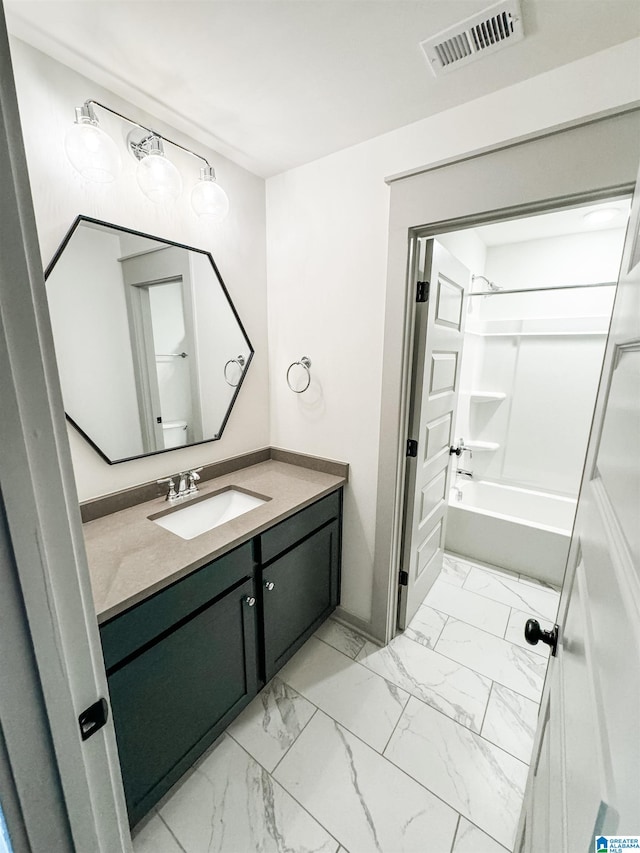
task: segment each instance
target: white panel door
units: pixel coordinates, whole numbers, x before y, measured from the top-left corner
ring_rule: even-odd
[[[131,847],[112,718],[88,739],[82,741],[78,716],[108,691],[90,585],[51,330],[3,9],[0,1],[0,195],[3,207],[2,245],[0,255],[0,565],[2,577],[2,650],[0,704],[0,778],[11,778],[9,799],[6,784],[0,794],[15,850],[126,853]],[[19,659],[20,648],[28,648],[29,655]],[[47,804],[58,806],[51,815]]]
[[[546,725],[539,730],[537,759],[532,762],[518,850],[588,853],[597,849],[597,839],[609,835],[640,835],[640,323],[640,256],[639,221],[640,201],[636,190],[592,430],[559,617],[560,639],[557,658],[553,658],[542,707]]]
[[[427,301],[417,303],[416,309],[410,416],[410,437],[417,442],[417,457],[407,457],[404,537],[401,561],[404,574],[401,581],[398,622],[401,629],[409,623],[440,572],[445,538],[446,510],[451,468],[450,455],[458,394],[466,307],[465,297],[471,278],[471,272],[435,240],[420,238],[418,250],[418,279],[429,281],[429,296]]]

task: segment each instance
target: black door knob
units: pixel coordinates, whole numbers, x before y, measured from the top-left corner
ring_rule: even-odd
[[[529,619],[526,623],[524,631],[525,640],[532,645],[536,645],[540,641],[550,646],[552,656],[556,656],[559,630],[557,623],[550,632],[542,629],[538,621],[534,619]]]
[[[463,449],[461,446],[451,446],[449,449],[449,454],[452,455],[461,456]]]

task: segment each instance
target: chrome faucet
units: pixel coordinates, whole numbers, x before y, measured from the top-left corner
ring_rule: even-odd
[[[161,479],[157,481],[159,485],[167,483],[169,488],[165,498],[170,504],[194,495],[198,493],[198,488],[196,484],[200,477],[198,472],[202,471],[202,467],[183,472],[171,477]],[[175,480],[178,479],[178,490],[175,489]]]
[[[455,454],[459,459],[464,452],[469,453],[469,459],[473,459],[473,454],[471,448],[465,446],[464,438],[460,438],[457,447],[450,447],[450,455]],[[459,468],[455,468],[455,474],[469,479],[473,479],[473,472],[469,470]]]
[[[189,492],[187,483],[188,479],[188,472],[181,472],[179,475],[178,498],[183,498],[187,496]]]

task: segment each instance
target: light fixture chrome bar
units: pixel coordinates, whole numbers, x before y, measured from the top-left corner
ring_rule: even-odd
[[[608,282],[584,284],[554,286],[527,288],[494,290],[468,293],[468,297],[483,296],[495,296],[507,294],[524,293],[553,291],[601,287],[617,286],[617,282]]]
[[[119,112],[93,99],[88,99],[84,104],[82,108],[76,108],[76,114],[78,118],[78,110],[82,116],[86,116],[95,121],[95,114],[92,115],[93,107],[98,107],[116,116],[130,124],[148,133],[153,138],[158,138],[166,142],[205,163],[207,168],[215,175],[213,168],[207,159],[201,155],[182,145],[168,138],[157,131],[131,119]]]

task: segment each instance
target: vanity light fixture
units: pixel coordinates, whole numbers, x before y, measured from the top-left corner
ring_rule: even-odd
[[[76,108],[76,121],[67,132],[65,139],[65,147],[68,159],[77,171],[86,179],[100,183],[109,183],[114,181],[121,171],[122,163],[116,144],[100,127],[91,101],[87,101],[82,107]]]
[[[182,178],[176,166],[165,156],[162,138],[154,134],[147,135],[139,142],[132,139],[132,134],[129,134],[128,141],[130,149],[139,162],[136,171],[137,183],[144,194],[152,201],[158,203],[173,201],[182,193]]]
[[[76,121],[66,134],[65,147],[69,161],[82,176],[89,180],[104,183],[113,181],[119,174],[122,164],[116,144],[100,127],[95,111],[95,107],[105,110],[136,128],[130,132],[127,138],[127,146],[130,152],[138,161],[136,176],[139,187],[150,200],[159,203],[175,200],[182,193],[182,178],[177,168],[165,155],[164,144],[168,143],[204,163],[200,170],[200,178],[193,187],[191,194],[191,204],[197,215],[211,222],[221,222],[227,215],[229,208],[229,200],[224,190],[217,184],[214,169],[204,157],[173,141],[153,130],[90,98],[76,110]]]
[[[193,208],[198,215],[216,221],[222,221],[227,215],[229,208],[229,200],[223,189],[217,184],[214,170],[212,166],[208,165],[200,168],[200,180],[193,188],[191,194],[191,203]]]

